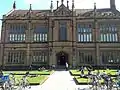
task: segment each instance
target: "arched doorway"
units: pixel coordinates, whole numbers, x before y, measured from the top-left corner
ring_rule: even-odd
[[[57,60],[57,65],[60,66],[65,66],[67,61],[68,64],[68,54],[62,51],[63,52],[60,52],[56,54]]]

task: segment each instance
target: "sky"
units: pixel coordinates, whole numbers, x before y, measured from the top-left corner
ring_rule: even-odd
[[[2,15],[7,14],[11,9],[12,11],[13,3],[15,1],[16,1],[16,9],[29,9],[29,5],[32,4],[32,9],[49,9],[50,7],[51,0],[6,0],[1,0],[0,11],[0,18],[2,18]],[[74,0],[75,2],[75,8],[78,9],[92,9],[94,5],[94,3],[96,3],[96,7],[99,8],[109,8],[110,6],[110,0]],[[120,5],[120,0],[116,0],[116,7],[120,12],[120,7],[119,3]],[[53,0],[54,8],[55,10],[56,8],[57,0]],[[72,3],[71,5],[72,0],[69,0],[69,5],[71,9],[71,7]],[[64,0],[64,4],[66,5],[67,1],[68,0]],[[59,0],[59,5],[61,4],[61,0]],[[1,26],[1,20],[0,22],[0,28]]]

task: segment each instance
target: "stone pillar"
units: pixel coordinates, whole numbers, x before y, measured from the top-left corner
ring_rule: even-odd
[[[99,44],[100,36],[100,32],[98,28],[98,24],[96,20],[95,25],[95,31],[94,29],[95,33],[94,31],[95,35],[95,56],[96,57],[95,60],[96,58],[95,62],[96,60],[95,65],[100,65],[100,53]]]
[[[72,57],[72,65],[71,63],[72,67],[76,67],[77,62],[76,57],[76,42],[75,41],[77,40],[76,36],[77,38],[76,33],[77,29],[76,28],[76,18],[74,17],[72,17],[72,28],[71,26],[72,30],[71,28],[72,34],[71,32],[72,38],[72,55],[71,53]]]
[[[31,38],[32,40],[31,35],[31,24],[32,26],[31,21],[28,21],[28,28],[26,32],[26,37],[27,47],[26,54],[27,52],[26,59],[25,65],[27,66],[30,66],[31,62],[30,52],[30,48]]]
[[[80,64],[79,54],[79,50],[77,48],[76,51],[76,65],[79,66]]]
[[[100,54],[99,43],[97,43],[96,46],[96,64],[99,65],[100,65],[101,61],[100,63]]]
[[[71,49],[69,56],[69,67],[71,68],[73,65],[73,59],[72,48]]]
[[[120,43],[120,27],[117,27],[118,29],[117,28],[118,32],[118,40]]]
[[[4,58],[5,56],[5,50],[4,46],[5,48],[6,36],[6,21],[3,21],[2,24],[1,37],[1,51],[0,52],[1,54],[0,61],[3,69],[5,65],[4,61],[6,59]]]
[[[48,24],[49,28],[48,26],[49,30],[48,35],[49,47],[49,55],[48,53],[49,57],[49,65],[51,66],[53,63],[53,41],[52,43],[53,39],[53,35],[54,25],[54,21],[53,20],[49,18],[48,23],[49,21],[49,26]]]
[[[55,50],[53,48],[52,59],[52,64],[57,65],[56,54]]]
[[[3,58],[4,60],[3,55],[4,57],[3,50],[3,44],[1,44],[0,53],[0,66],[2,66],[3,62]]]
[[[6,22],[4,20],[2,23],[1,36],[1,41],[2,43],[5,42],[5,34],[6,24],[5,26]]]
[[[48,34],[48,40],[51,41],[52,41],[53,32],[52,34],[53,31],[52,31],[54,27],[54,20],[53,22],[50,18],[49,20],[49,24],[48,27],[49,25],[48,29],[49,27]],[[51,43],[51,42],[50,41],[50,43]]]
[[[49,63],[50,66],[54,65],[57,66],[56,54],[54,49],[52,47],[52,52],[51,50],[50,54],[49,58],[50,56],[49,60],[50,58]]]

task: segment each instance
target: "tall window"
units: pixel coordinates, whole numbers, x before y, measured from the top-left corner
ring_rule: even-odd
[[[102,51],[101,54],[101,60],[103,64],[120,64],[120,51]]]
[[[100,27],[100,38],[101,42],[117,42],[118,40],[117,27],[115,24],[101,24]]]
[[[14,64],[23,64],[25,59],[25,52],[23,51],[19,51],[15,52],[9,52],[8,55],[8,59],[7,63]]]
[[[38,64],[36,63],[41,64],[46,64],[48,60],[46,59],[48,59],[48,55],[47,52],[41,52],[43,51],[39,52],[41,51],[35,51],[33,54],[33,59],[32,63]]]
[[[48,27],[42,26],[37,26],[35,27],[34,36],[34,42],[47,42],[48,40]]]
[[[79,51],[79,62],[82,64],[93,64],[94,62],[94,53],[91,52],[93,51]]]
[[[59,39],[60,41],[64,41],[67,40],[67,23],[65,22],[60,22],[59,25]]]
[[[78,24],[77,27],[78,33],[77,31],[78,42],[91,42],[92,40],[92,29],[91,24],[87,24],[81,25],[83,24]]]
[[[25,33],[26,25],[24,24],[12,24],[10,25],[9,36],[9,41],[12,42],[24,42],[25,40]]]

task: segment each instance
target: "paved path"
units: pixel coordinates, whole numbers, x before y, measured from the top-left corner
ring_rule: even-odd
[[[53,73],[48,79],[41,87],[42,90],[49,90],[47,89],[52,90],[74,90],[74,89],[76,85],[72,77],[69,72],[70,71],[57,71]]]

